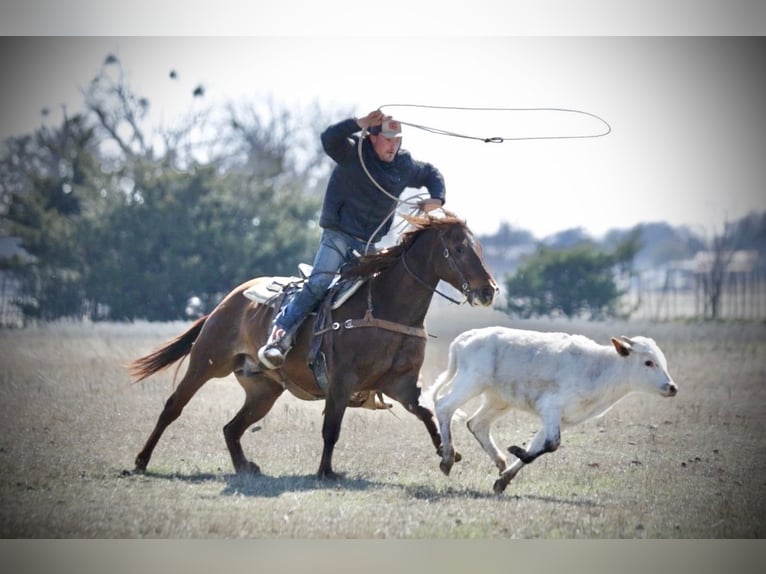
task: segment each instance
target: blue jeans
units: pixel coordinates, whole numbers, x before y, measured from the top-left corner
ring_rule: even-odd
[[[297,326],[313,309],[325,294],[327,289],[342,266],[354,257],[352,249],[364,254],[366,243],[350,235],[331,229],[325,229],[322,233],[319,246],[313,264],[313,270],[307,281],[288,304],[279,314],[275,321],[277,326],[288,332]],[[375,251],[374,246],[370,245],[368,253]]]

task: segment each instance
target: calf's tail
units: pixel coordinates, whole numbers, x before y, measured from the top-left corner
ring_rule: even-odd
[[[434,383],[426,389],[422,389],[420,400],[420,404],[433,412],[435,403],[439,396],[441,391],[445,390],[456,374],[457,368],[457,350],[456,341],[452,341],[449,348],[448,363],[447,369],[439,375]]]

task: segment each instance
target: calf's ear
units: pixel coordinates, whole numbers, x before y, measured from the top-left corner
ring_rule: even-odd
[[[630,354],[631,349],[630,344],[626,342],[613,337],[612,336],[611,341],[619,355],[626,357]]]

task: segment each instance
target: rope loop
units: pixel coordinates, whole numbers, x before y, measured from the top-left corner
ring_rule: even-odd
[[[598,138],[608,135],[612,130],[611,125],[598,115],[581,110],[566,108],[511,108],[443,106],[412,104],[383,104],[377,110],[394,107],[445,110],[471,111],[508,112],[538,112],[542,111],[586,115],[599,121],[606,127],[600,133],[568,135],[540,136],[506,137],[496,136],[482,137],[454,132],[438,128],[407,122],[397,118],[400,124],[405,125],[434,134],[466,139],[471,139],[487,143],[501,143],[509,141]],[[364,128],[358,141],[358,156],[364,172],[377,189],[394,201],[394,206],[392,210],[371,235],[365,247],[365,253],[368,252],[372,239],[388,220],[392,218],[402,205],[410,207],[409,215],[413,215],[420,211],[421,202],[425,199],[427,194],[420,193],[412,198],[403,200],[389,192],[379,184],[368,170],[363,158],[362,145],[368,134],[368,129]],[[401,224],[403,230],[406,226],[407,222],[404,218]]]
[[[501,143],[508,141],[548,140],[557,139],[582,139],[603,137],[612,132],[611,125],[603,118],[593,113],[571,108],[542,107],[536,108],[470,107],[411,104],[384,104],[377,109],[381,110],[394,107],[439,110],[470,111],[485,112],[553,112],[588,116],[602,123],[604,127],[603,131],[596,133],[568,135],[539,136],[501,137],[500,136],[486,137],[473,136],[404,121],[397,117],[397,121],[402,124],[431,133],[467,139],[473,139],[487,143]]]

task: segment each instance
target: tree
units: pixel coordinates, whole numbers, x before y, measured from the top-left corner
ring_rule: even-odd
[[[122,84],[122,74],[112,72],[109,79],[94,82],[87,99],[108,141],[117,142],[109,148],[122,151],[111,160],[120,185],[110,193],[125,198],[111,210],[108,226],[94,225],[92,245],[109,247],[90,252],[91,270],[88,292],[109,312],[109,318],[127,319],[137,317],[164,320],[182,318],[191,297],[198,297],[208,310],[232,287],[258,274],[294,274],[297,263],[308,259],[318,238],[318,228],[310,224],[317,219],[319,196],[313,192],[318,178],[307,184],[307,170],[314,169],[319,148],[302,150],[307,165],[301,166],[295,158],[300,152],[291,140],[299,130],[291,113],[272,109],[242,117],[232,107],[214,130],[215,140],[194,139],[190,133],[211,121],[202,110],[190,116],[187,123],[159,135],[143,133],[141,119],[150,102],[138,97]],[[195,90],[194,98],[202,97],[204,91]]]
[[[507,294],[506,313],[524,318],[551,315],[561,315],[572,318],[588,313],[593,320],[622,314],[618,307],[619,299],[624,293],[616,287],[614,276],[617,269],[624,273],[639,248],[638,235],[634,233],[609,253],[601,252],[592,244],[584,243],[563,249],[555,249],[540,245],[535,253],[526,259],[514,275],[507,276],[505,283]]]
[[[709,246],[709,252],[701,254],[704,261],[698,270],[703,292],[703,315],[705,319],[718,319],[720,315],[725,285],[728,273],[728,268],[735,254],[737,237],[736,226],[725,221],[722,232],[714,234]]]
[[[0,231],[18,237],[31,258],[14,262],[13,272],[23,279],[27,315],[46,319],[87,314],[96,319],[145,319],[163,320],[183,318],[190,296],[199,297],[209,309],[232,287],[255,275],[295,274],[296,264],[310,258],[319,236],[317,222],[321,196],[318,192],[328,171],[314,133],[309,146],[307,133],[322,119],[314,113],[314,125],[303,122],[284,109],[242,116],[233,112],[214,123],[206,110],[197,108],[182,125],[156,131],[144,122],[150,102],[126,86],[118,59],[109,55],[85,94],[86,113],[65,120],[58,129],[41,128],[32,135],[7,142],[0,159]],[[200,86],[192,94],[196,101],[205,95]],[[205,133],[217,136],[206,141]]]
[[[0,161],[0,182],[5,210],[3,217],[3,232],[20,239],[21,245],[32,258],[16,259],[11,265],[11,270],[21,283],[21,290],[26,296],[19,302],[26,316],[43,319],[81,315],[84,296],[82,285],[83,269],[81,232],[87,206],[93,200],[88,187],[83,185],[97,169],[92,155],[95,144],[94,135],[84,116],[64,117],[62,126],[57,129],[41,128],[34,135],[11,138],[5,144],[5,151]]]

